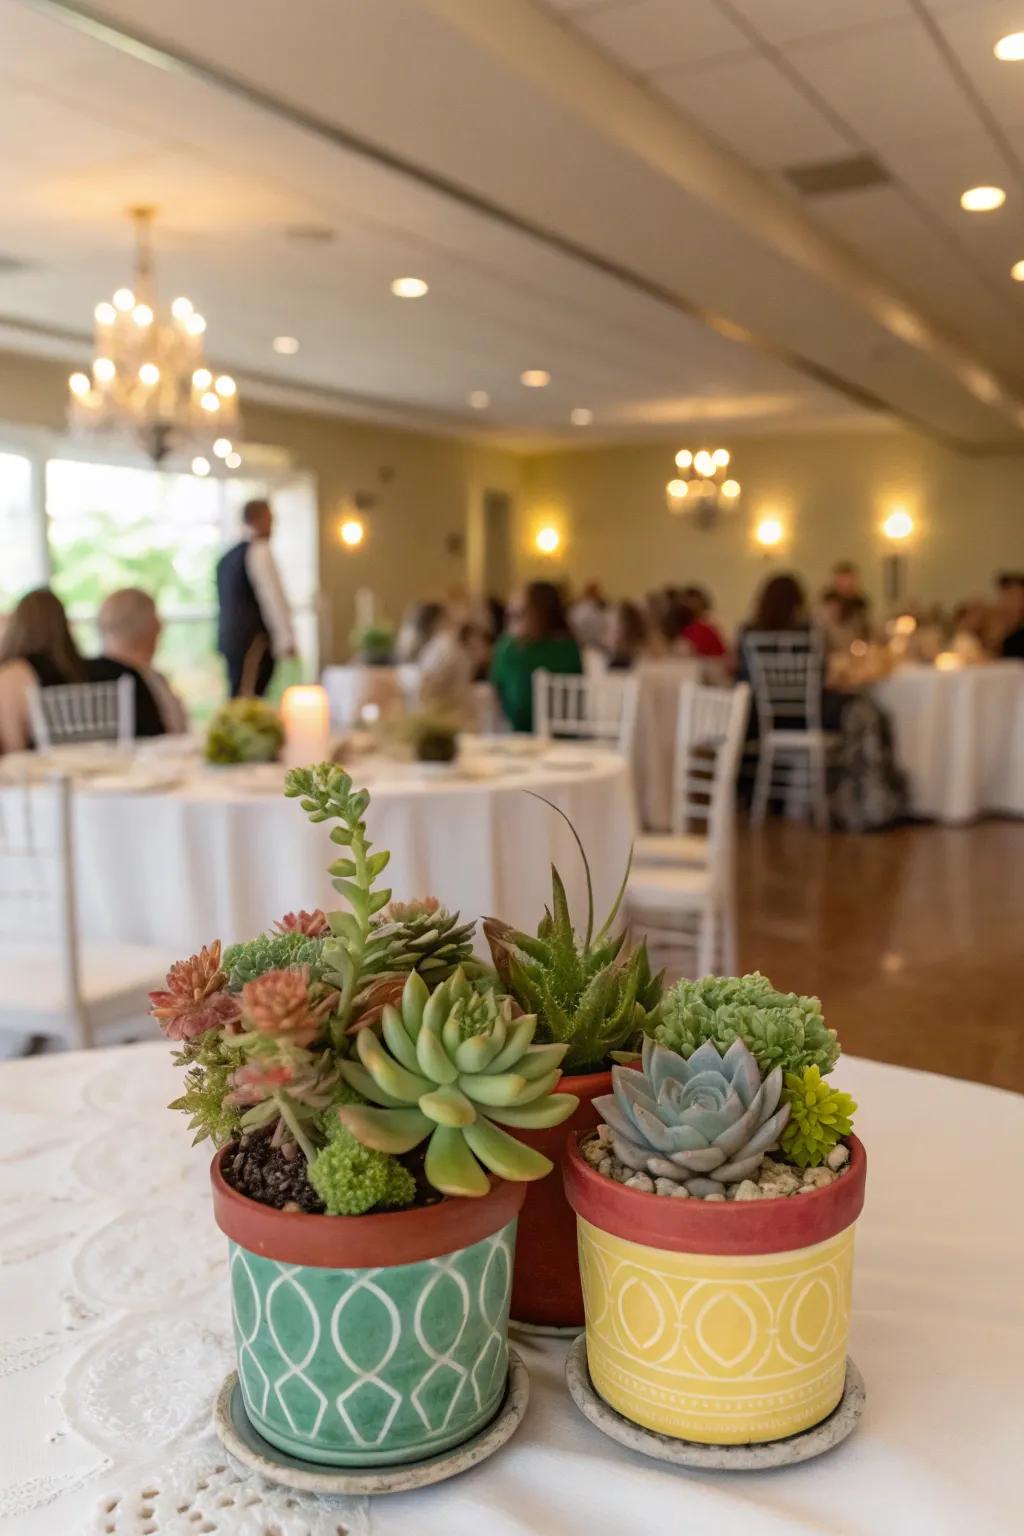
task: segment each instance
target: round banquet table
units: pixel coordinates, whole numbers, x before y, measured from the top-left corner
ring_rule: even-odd
[[[1007,1190],[1024,1140],[1024,1099],[1007,1092],[860,1060],[843,1060],[836,1078],[860,1103],[858,1126],[869,1156],[867,1203],[858,1230],[851,1351],[867,1383],[867,1411],[853,1438],[817,1462],[769,1473],[686,1473],[623,1451],[578,1415],[563,1384],[564,1341],[515,1337],[531,1376],[531,1401],[517,1436],[495,1457],[451,1482],[397,1497],[326,1502],[277,1489],[231,1465],[208,1426],[213,1395],[233,1363],[227,1300],[227,1245],[212,1220],[207,1183],[208,1150],[192,1148],[184,1119],[164,1109],[178,1082],[168,1046],[158,1043],[32,1059],[0,1065],[0,1435],[0,1513],[14,1536],[191,1536],[198,1530],[225,1536],[481,1536],[619,1536],[628,1531],[684,1531],[706,1536],[999,1536],[1019,1527],[1019,1480],[1013,1453],[1024,1431],[1020,1376],[1022,1228]]]
[[[911,814],[952,824],[967,822],[986,812],[1024,816],[1024,662],[1005,660],[945,671],[926,665],[907,665],[872,687],[873,696],[892,721],[896,758],[908,776]]]
[[[85,778],[75,791],[75,848],[82,927],[88,939],[165,946],[171,960],[219,937],[226,944],[256,935],[290,910],[340,905],[325,868],[339,853],[329,839],[330,824],[311,825],[297,802],[280,794],[284,770],[270,765],[239,769],[186,765],[183,783],[151,794],[92,788]],[[542,793],[571,817],[592,859],[596,906],[602,919],[617,893],[633,836],[632,792],[628,766],[613,753],[586,745],[553,748],[535,756],[496,755],[474,768],[493,777],[471,778],[458,771],[431,775],[414,765],[366,757],[352,766],[353,776],[373,795],[366,820],[374,846],[392,850],[385,882],[401,898],[432,894],[467,918],[497,915],[532,931],[550,899],[550,865],[558,864],[575,911],[584,914],[585,886],[579,854],[562,819],[523,791]]]

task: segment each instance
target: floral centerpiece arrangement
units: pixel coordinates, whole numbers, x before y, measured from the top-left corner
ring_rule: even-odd
[[[854,1100],[825,1081],[839,1059],[839,1043],[816,998],[778,993],[764,976],[683,981],[667,993],[643,1041],[640,1061],[612,1068],[612,1091],[593,1104],[601,1124],[569,1148],[566,1187],[578,1217],[589,1367],[595,1388],[621,1415],[662,1434],[720,1445],[780,1439],[811,1427],[833,1412],[844,1390],[852,1276],[853,1226],[863,1204],[865,1154],[852,1129]]]
[[[473,927],[432,900],[396,904],[379,882],[390,855],[372,849],[364,820],[369,798],[339,766],[325,764],[288,773],[285,789],[316,823],[333,822],[330,837],[342,854],[329,868],[346,908],[287,914],[271,932],[222,952],[218,942],[171,968],[165,990],[152,994],[152,1008],[185,1070],[184,1091],[172,1106],[187,1113],[197,1141],[209,1137],[219,1149],[212,1170],[215,1216],[231,1242],[232,1297],[240,1384],[249,1420],[272,1445],[306,1461],[367,1467],[430,1457],[474,1435],[496,1414],[506,1387],[509,1295],[516,1222],[526,1182],[548,1174],[553,1163],[518,1135],[565,1122],[578,1101],[559,1087],[567,1044],[541,1040],[537,1020],[471,957]]]
[[[581,936],[575,932],[564,884],[556,868],[552,870],[552,900],[534,936],[515,930],[499,919],[489,918],[482,924],[500,983],[523,1009],[537,1017],[538,1039],[563,1047],[564,1088],[580,1101],[568,1128],[574,1132],[590,1131],[599,1123],[595,1100],[610,1091],[612,1059],[638,1041],[643,1030],[655,1028],[662,991],[662,976],[652,976],[645,944],[632,945],[626,932],[614,933],[629,868],[605,922],[595,931],[592,877],[586,853],[571,823],[552,805],[567,822],[581,854],[587,893],[586,924]],[[546,1328],[579,1328],[585,1320],[577,1254],[576,1223],[559,1177],[549,1177],[530,1190],[520,1220],[511,1313],[518,1322]],[[551,1158],[560,1158],[566,1133],[549,1129],[529,1132],[530,1143]]]
[[[222,765],[269,762],[276,759],[284,743],[284,730],[277,710],[263,700],[256,698],[239,698],[229,700],[218,710],[209,723],[205,746],[205,756],[210,763]]]

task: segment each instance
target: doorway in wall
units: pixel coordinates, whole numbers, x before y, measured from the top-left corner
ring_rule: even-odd
[[[512,582],[511,534],[512,510],[511,497],[506,491],[489,488],[482,493],[482,540],[481,585],[483,594],[497,596],[503,600],[508,597]]]

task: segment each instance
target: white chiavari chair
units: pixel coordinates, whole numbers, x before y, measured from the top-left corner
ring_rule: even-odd
[[[743,646],[751,676],[759,723],[759,749],[751,816],[754,825],[763,823],[770,798],[784,798],[788,805],[809,804],[817,827],[828,830],[827,758],[839,737],[822,729],[822,695],[824,672],[824,637],[818,629],[799,631],[751,632],[744,635]]]
[[[140,945],[84,941],[80,936],[75,888],[71,785],[67,778],[54,778],[43,783],[13,782],[0,786],[0,1038],[45,1036],[75,1047],[157,1036],[157,1027],[147,1014],[148,992],[162,986],[169,961],[164,951]]]
[[[636,861],[627,886],[627,910],[634,932],[646,939],[653,964],[681,974],[691,968],[699,977],[717,969],[732,973],[737,967],[734,864],[735,784],[750,707],[750,688],[743,683],[732,689],[708,688],[690,681],[681,685],[676,748],[673,832],[639,837],[636,847]],[[690,831],[695,822],[703,825],[703,833]]]
[[[56,685],[44,688],[33,685],[28,692],[28,706],[34,741],[38,751],[75,743],[110,742],[124,747],[133,741],[135,729],[135,679],[129,672],[114,680]]]
[[[638,687],[636,679],[624,673],[610,672],[596,676],[581,676],[557,674],[540,669],[532,675],[534,734],[543,737],[573,738],[607,743],[629,758],[632,754],[636,726]]]

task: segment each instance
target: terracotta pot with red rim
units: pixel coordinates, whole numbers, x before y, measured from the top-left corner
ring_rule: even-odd
[[[641,1426],[676,1438],[721,1445],[771,1441],[807,1430],[832,1413],[843,1393],[851,1302],[854,1226],[864,1201],[866,1154],[858,1138],[849,1137],[850,1167],[832,1183],[808,1193],[768,1200],[714,1202],[661,1196],[630,1189],[598,1173],[580,1154],[578,1134],[567,1142],[564,1169],[566,1194],[577,1215],[590,1375],[597,1391],[614,1410]]]
[[[490,1193],[480,1199],[446,1199],[432,1206],[357,1217],[288,1213],[257,1203],[229,1187],[222,1174],[222,1151],[211,1166],[215,1219],[229,1239],[232,1310],[240,1386],[247,1414],[256,1430],[275,1447],[302,1460],[337,1466],[370,1468],[420,1460],[445,1451],[480,1432],[501,1407],[508,1372],[507,1327],[516,1224],[526,1187],[494,1179]]]
[[[518,1139],[546,1155],[555,1165],[553,1173],[529,1186],[520,1219],[514,1269],[511,1315],[515,1322],[550,1328],[582,1328],[585,1319],[580,1279],[575,1216],[567,1200],[560,1169],[567,1128],[574,1138],[595,1129],[600,1119],[593,1100],[612,1091],[610,1071],[582,1075],[566,1075],[558,1082],[557,1091],[578,1096],[580,1103],[570,1120],[547,1130],[513,1132]]]

